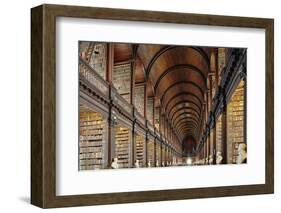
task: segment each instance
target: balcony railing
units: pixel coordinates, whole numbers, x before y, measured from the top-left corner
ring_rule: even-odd
[[[126,101],[117,91],[114,86],[111,85],[111,98],[113,101],[114,102],[118,104],[116,105],[118,105],[131,115],[132,115],[133,111],[133,106]]]
[[[145,121],[146,121],[144,117],[136,110],[134,112],[135,117],[141,124],[145,125]]]
[[[83,60],[84,59],[79,58],[79,75],[85,78],[90,84],[96,88],[103,94],[107,97],[108,97],[109,89],[109,85],[96,71]]]
[[[161,137],[160,133],[158,129],[155,129],[155,133],[159,139]]]
[[[148,121],[147,122],[147,126],[150,132],[154,133],[154,129],[152,124]]]

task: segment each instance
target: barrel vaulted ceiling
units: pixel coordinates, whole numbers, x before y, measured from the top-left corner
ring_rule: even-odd
[[[186,46],[160,45],[156,45],[142,44],[138,45],[120,44],[114,44],[114,59],[115,63],[123,60],[134,60],[136,68],[135,71],[135,83],[147,82],[147,93],[149,97],[154,97],[155,107],[161,107],[161,113],[166,115],[182,139],[192,137],[196,140],[198,140],[197,130],[200,124],[202,118],[204,99],[204,95],[207,88],[207,79],[210,68],[210,54],[211,48],[192,47]]]

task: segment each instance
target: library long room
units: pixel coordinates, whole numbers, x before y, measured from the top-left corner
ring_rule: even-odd
[[[86,170],[157,167],[233,164],[247,163],[246,120],[246,101],[247,97],[246,68],[246,60],[247,50],[243,48],[207,47],[146,44],[107,43],[84,41],[79,41],[79,48],[79,166],[78,170]]]

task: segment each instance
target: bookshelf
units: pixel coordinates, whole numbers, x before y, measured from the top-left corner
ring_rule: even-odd
[[[89,51],[91,52],[91,56],[89,61],[89,65],[104,79],[105,79],[106,73],[106,65],[107,55],[106,57],[107,51],[107,47],[106,43],[93,43],[95,44],[91,46],[90,44],[88,52]]]
[[[222,115],[219,115],[219,116],[216,122],[216,152],[221,152],[221,153],[223,152],[222,145]]]
[[[114,87],[116,88],[118,93],[129,103],[130,103],[131,82],[131,65],[130,63],[126,63],[128,64],[114,65],[114,66],[112,79]]]
[[[136,149],[135,152],[135,156],[136,160],[139,160],[139,166],[141,167],[145,166],[143,165],[144,149],[145,137],[141,135],[136,134],[135,139],[136,144],[135,149]]]
[[[104,117],[100,113],[92,111],[80,111],[80,133],[79,138],[80,136],[79,143],[79,170],[87,170],[100,169],[103,167],[104,155],[104,150],[106,134],[106,121]]]
[[[162,151],[162,164],[166,165],[164,164],[166,164],[165,159],[166,161],[165,154],[165,148],[163,146]]]
[[[234,92],[230,101],[227,107],[227,146],[228,154],[227,159],[229,163],[236,163],[236,158],[235,153],[233,149],[234,145],[233,144],[245,143],[244,138],[244,85],[244,81],[241,81],[238,86]]]
[[[153,109],[155,110],[154,113],[154,124],[157,130],[159,130],[160,120],[160,108],[158,107]]]
[[[147,100],[146,116],[148,121],[152,124],[153,124],[153,98],[149,97]]]
[[[158,143],[156,143],[156,166],[161,167],[161,145]],[[158,161],[158,166],[157,164]]]
[[[145,90],[144,85],[136,85],[135,87],[135,91],[134,102],[136,103],[134,103],[137,110],[143,117],[144,115],[144,92]]]
[[[130,139],[130,132],[129,128],[119,125],[118,124],[115,128],[115,154],[118,159],[118,164],[119,168],[128,168],[129,166],[129,151],[130,145],[129,147]]]
[[[154,141],[150,140],[149,139],[147,146],[147,156],[148,154],[147,159],[148,160],[147,163],[150,162],[150,167],[154,167],[155,158],[154,157]]]

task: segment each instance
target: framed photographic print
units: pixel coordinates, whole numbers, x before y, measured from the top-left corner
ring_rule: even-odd
[[[274,23],[272,19],[207,15],[70,6],[60,5],[42,5],[31,9],[31,39],[32,125],[31,158],[31,204],[44,208],[169,200],[274,193]]]

